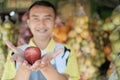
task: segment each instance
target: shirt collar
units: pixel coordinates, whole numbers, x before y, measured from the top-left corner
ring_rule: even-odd
[[[48,45],[44,50],[47,52],[52,52],[55,48],[55,41],[52,39],[51,39]],[[36,46],[33,40],[34,39],[30,39],[30,41],[28,45],[31,46]]]

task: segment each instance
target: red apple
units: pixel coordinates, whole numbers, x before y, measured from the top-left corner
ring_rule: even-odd
[[[41,50],[37,47],[32,46],[27,48],[26,48],[24,52],[24,57],[28,62],[29,63],[32,65],[35,61],[41,58]]]

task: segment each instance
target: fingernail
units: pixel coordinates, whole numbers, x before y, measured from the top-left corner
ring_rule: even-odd
[[[42,60],[41,63],[41,64],[45,64]]]

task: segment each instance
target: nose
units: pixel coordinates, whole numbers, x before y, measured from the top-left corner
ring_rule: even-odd
[[[44,19],[40,19],[37,23],[36,28],[35,26],[36,30],[42,30],[46,29],[47,25],[46,27],[45,20]]]
[[[45,23],[44,19],[40,19],[39,21],[39,25],[45,25]]]
[[[45,26],[45,22],[44,19],[39,19],[37,22],[37,26],[40,26],[38,27],[43,28]]]

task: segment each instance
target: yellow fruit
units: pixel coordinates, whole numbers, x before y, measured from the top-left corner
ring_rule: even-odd
[[[82,25],[86,22],[85,21],[84,17],[80,17],[76,19],[76,23]]]
[[[84,39],[85,39],[89,38],[90,34],[89,36],[89,31],[87,30],[83,30],[80,34],[80,36]]]
[[[75,27],[74,30],[75,28],[75,32],[80,33],[82,32],[82,28],[80,27]]]
[[[120,14],[118,15],[112,16],[112,20],[113,24],[118,25],[116,26],[120,25]]]
[[[68,35],[70,38],[76,37],[77,35],[77,33],[73,30],[71,30]]]
[[[84,23],[82,28],[87,30],[89,26],[88,25],[86,22],[85,25]]]
[[[91,49],[87,46],[86,46],[83,48],[85,53],[89,54],[91,51]]]
[[[90,58],[86,58],[85,61],[85,65],[89,66],[92,65],[92,60]]]
[[[82,41],[82,37],[81,39],[80,35],[77,35],[76,39],[76,43],[79,43],[79,45]]]
[[[5,23],[4,26],[4,28],[9,29],[12,27],[10,23]]]
[[[90,53],[92,57],[95,57],[97,54],[97,50],[94,48],[92,48],[91,51],[91,53]]]
[[[95,43],[94,42],[90,42],[89,45],[90,48],[94,48],[95,47]]]
[[[89,20],[87,16],[84,16],[85,23],[88,23]]]
[[[80,48],[80,44],[75,43],[76,44],[73,44],[74,51],[75,50],[79,50]]]

